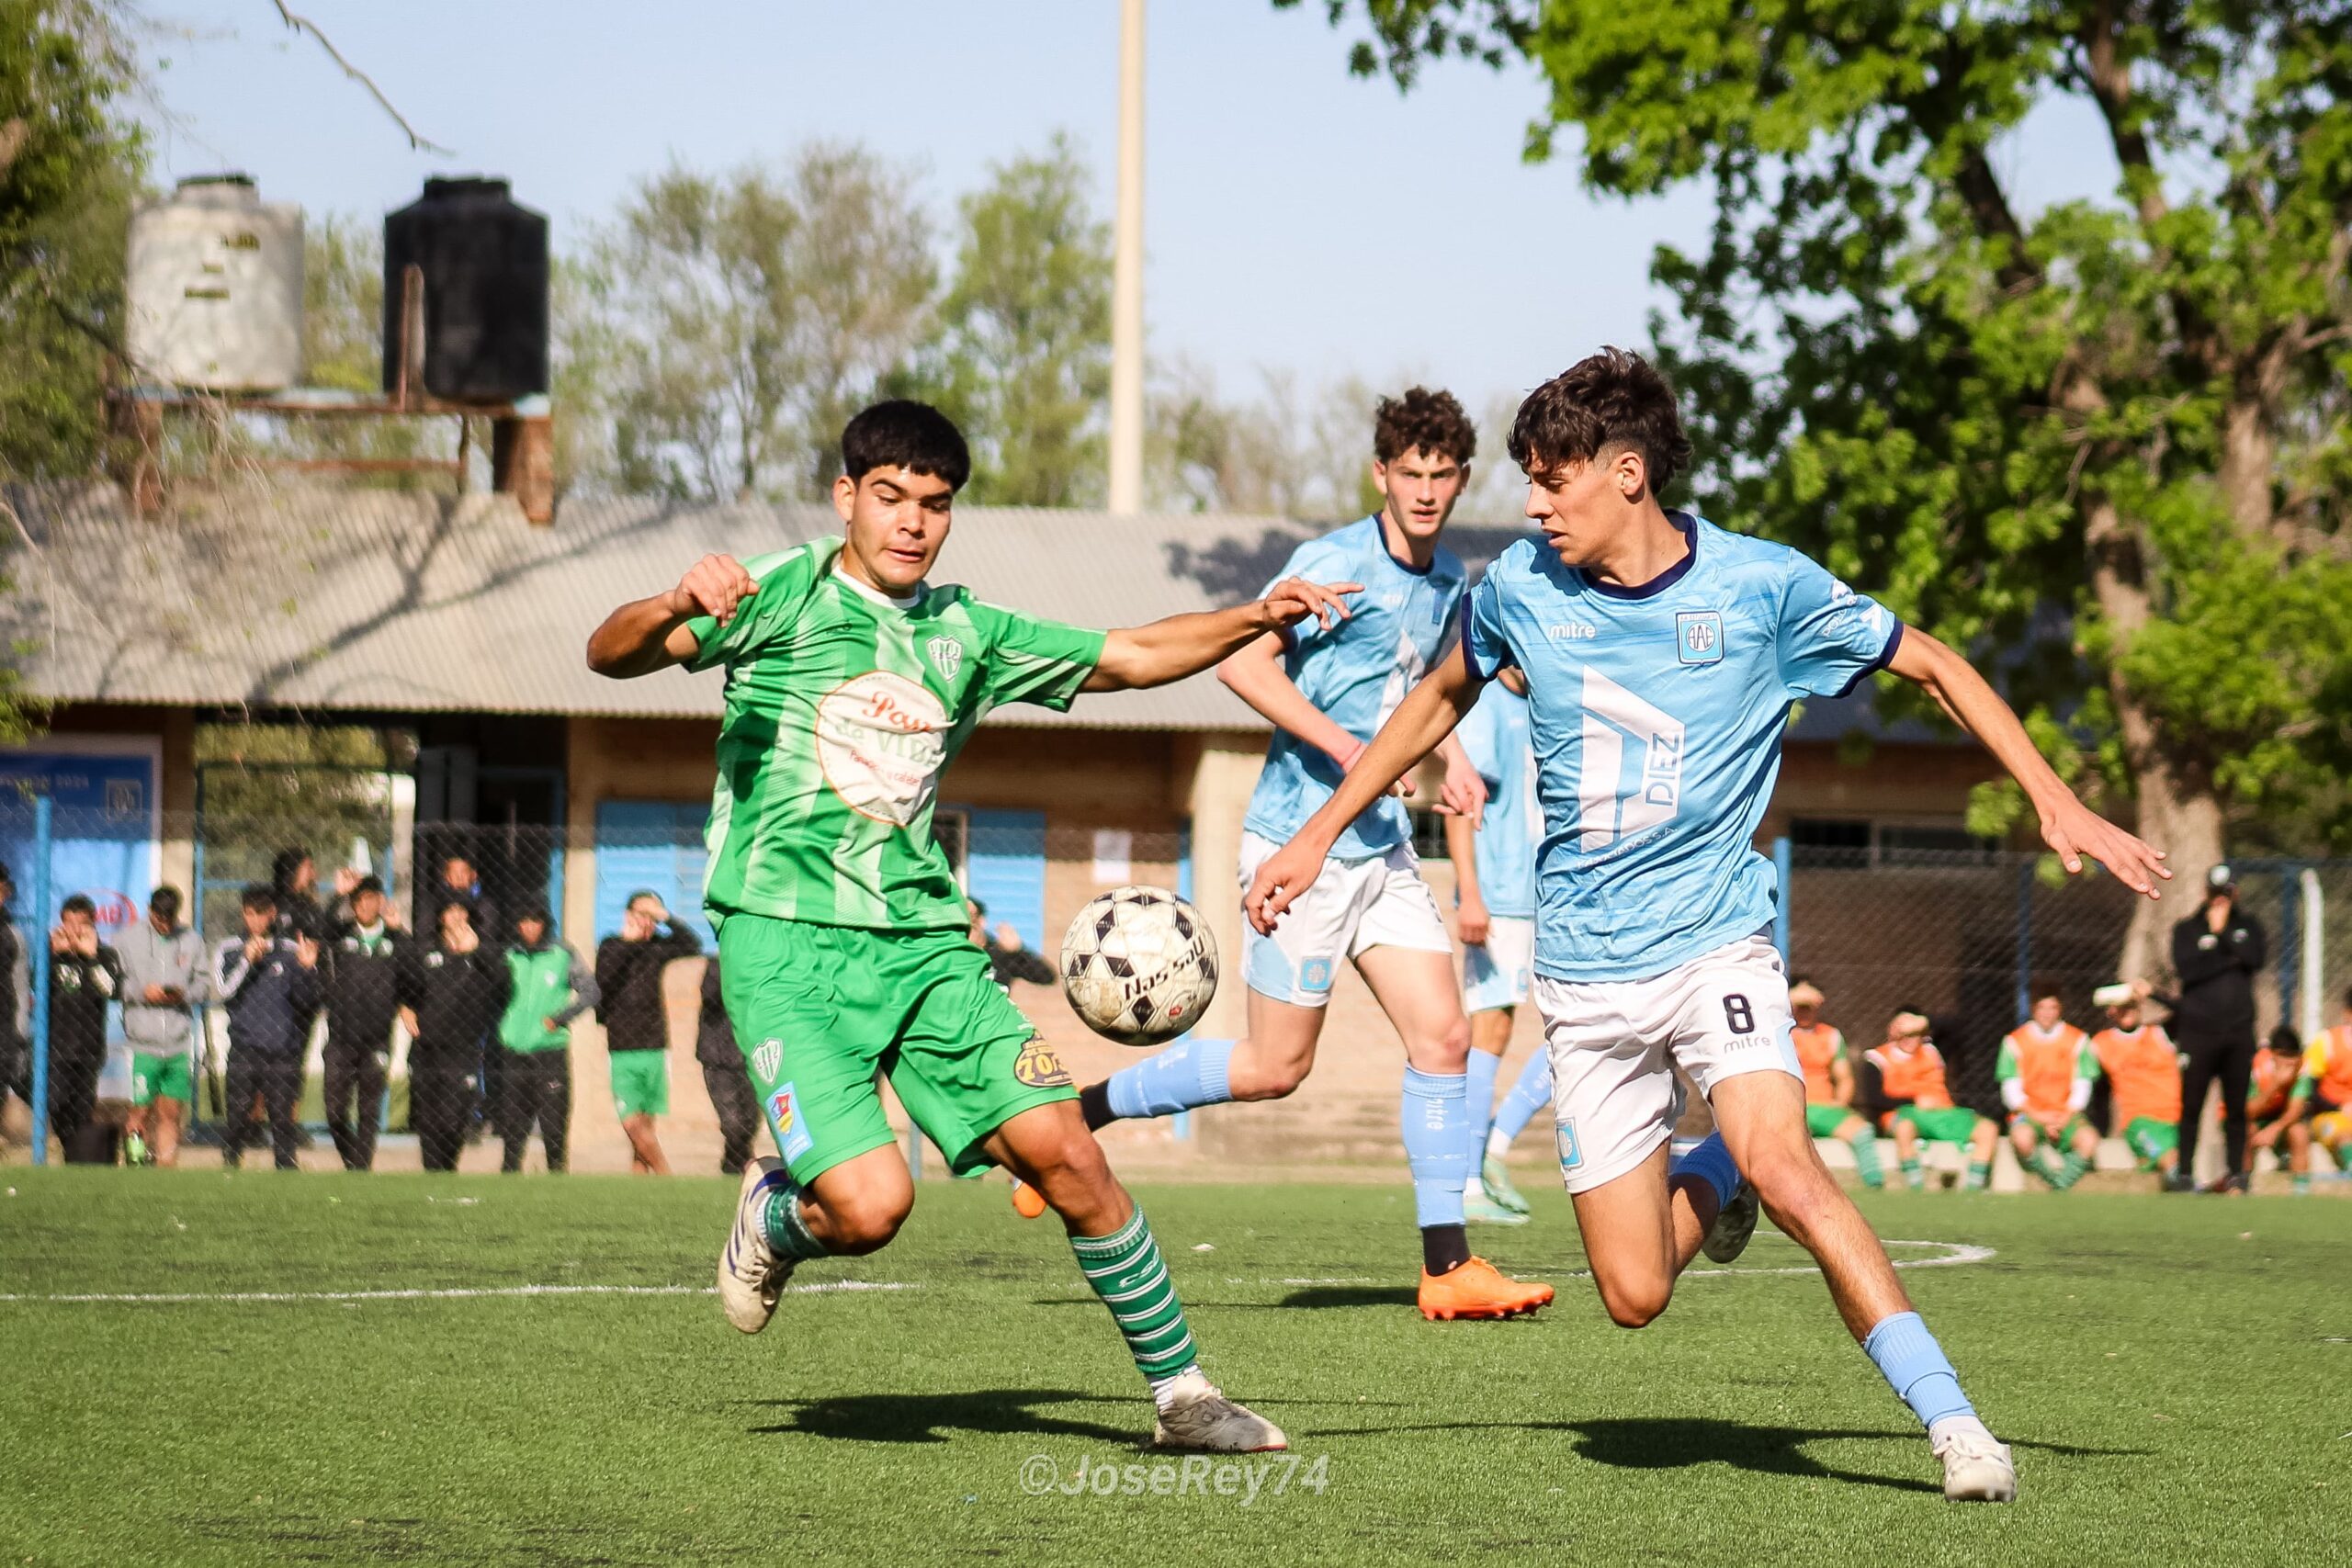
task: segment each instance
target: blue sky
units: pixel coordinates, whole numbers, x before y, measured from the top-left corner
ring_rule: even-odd
[[[371,217],[410,200],[429,173],[499,173],[555,221],[557,245],[673,157],[706,168],[782,155],[810,138],[851,139],[924,169],[922,189],[937,219],[997,161],[1070,130],[1096,165],[1102,210],[1109,214],[1115,140],[1116,0],[847,0],[759,4],[703,0],[295,0],[451,159],[412,152],[395,127],[310,40],[286,32],[268,0],[155,0],[160,172],[171,177],[232,167],[255,175],[266,197]],[[1587,196],[1568,162],[1529,167],[1517,157],[1526,121],[1543,101],[1533,73],[1452,63],[1431,69],[1411,95],[1346,74],[1347,39],[1325,25],[1319,2],[1278,13],[1264,0],[1152,0],[1148,67],[1147,307],[1152,349],[1209,366],[1229,395],[1254,392],[1258,367],[1295,371],[1311,383],[1351,372],[1378,379],[1408,371],[1453,385],[1471,406],[1530,386],[1604,341],[1640,343],[1654,294],[1645,278],[1652,246],[1702,236],[1708,202],[1698,188],[1633,205]],[[2082,114],[2059,106],[2038,115],[2001,154],[2026,205],[2109,187],[2113,173]]]

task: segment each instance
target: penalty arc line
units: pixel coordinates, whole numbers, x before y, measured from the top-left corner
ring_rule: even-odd
[[[226,1303],[283,1303],[601,1296],[707,1296],[716,1294],[716,1286],[577,1284],[537,1284],[508,1287],[415,1288],[347,1292],[206,1292],[0,1294],[0,1303],[36,1304],[162,1304]],[[917,1282],[842,1280],[808,1283],[786,1287],[786,1294],[917,1290],[922,1287]]]

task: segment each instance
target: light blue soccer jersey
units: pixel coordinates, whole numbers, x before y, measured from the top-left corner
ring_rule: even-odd
[[[1318,582],[1354,581],[1365,590],[1349,600],[1350,616],[1327,628],[1311,615],[1285,633],[1284,669],[1306,699],[1355,739],[1368,742],[1448,641],[1466,574],[1458,558],[1440,546],[1427,571],[1414,572],[1389,555],[1377,513],[1298,547],[1279,574]],[[1329,796],[1341,776],[1338,764],[1322,751],[1277,728],[1245,821],[1246,829],[1278,843],[1286,841]],[[1368,808],[1339,837],[1331,854],[1341,860],[1368,859],[1410,840],[1409,819],[1401,800],[1389,796]]]
[[[1481,897],[1490,915],[1526,920],[1536,916],[1536,859],[1543,830],[1527,700],[1498,682],[1489,683],[1456,731],[1469,759],[1486,782],[1488,795],[1476,839],[1476,868]]]
[[[1470,665],[1482,677],[1512,663],[1527,673],[1544,829],[1538,866],[1537,972],[1572,984],[1654,977],[1771,922],[1775,893],[1770,864],[1750,847],[1777,776],[1786,715],[1797,698],[1843,694],[1894,658],[1902,626],[1887,611],[1788,547],[1731,534],[1688,513],[1672,513],[1692,552],[1656,581],[1632,591],[1592,581],[1540,541],[1515,543],[1487,573],[1463,612]]]

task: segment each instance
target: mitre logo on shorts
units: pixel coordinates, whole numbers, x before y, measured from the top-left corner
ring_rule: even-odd
[[[773,1078],[780,1066],[781,1040],[772,1038],[763,1042],[754,1051],[752,1059],[755,1075],[762,1079]]]
[[[842,799],[864,817],[904,827],[915,819],[930,802],[944,756],[948,716],[942,702],[920,683],[888,671],[872,671],[847,681],[819,702],[815,724],[818,756],[828,784]]]
[[[1032,1038],[1022,1049],[1013,1066],[1013,1075],[1020,1083],[1034,1088],[1061,1087],[1069,1084],[1072,1077],[1060,1062],[1057,1054],[1040,1038]]]

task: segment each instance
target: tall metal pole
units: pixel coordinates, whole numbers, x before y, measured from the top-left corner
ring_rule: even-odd
[[[1145,0],[1121,0],[1119,140],[1116,203],[1108,489],[1109,510],[1115,514],[1134,514],[1143,505],[1144,443],[1143,184]]]
[[[50,948],[51,879],[51,861],[53,846],[53,799],[45,794],[33,799],[32,930],[27,946],[33,993],[30,1012],[30,1154],[33,1166],[47,1165],[50,1131],[50,1070],[49,1021],[51,1004],[51,975],[56,963]]]

